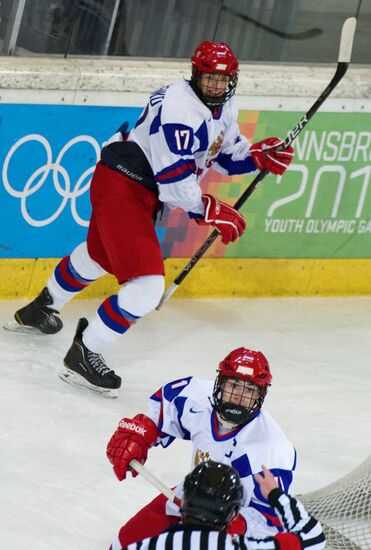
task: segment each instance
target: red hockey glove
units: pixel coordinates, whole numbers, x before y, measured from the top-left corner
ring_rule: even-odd
[[[113,465],[113,469],[118,479],[121,481],[126,478],[126,475],[129,469],[129,464],[132,459],[136,459],[143,465],[147,459],[148,449],[154,445],[159,433],[157,427],[151,419],[142,414],[138,414],[133,419],[125,418],[121,419],[117,429],[110,440],[107,446],[107,457]],[[138,474],[132,471],[133,478]]]
[[[294,156],[294,152],[293,147],[290,146],[282,151],[269,151],[270,149],[275,148],[283,144],[283,141],[276,137],[269,137],[252,145],[249,151],[256,166],[260,170],[267,169],[272,173],[278,175],[282,175],[288,167],[292,161]]]
[[[196,219],[197,223],[201,225],[211,225],[221,233],[222,241],[225,244],[236,241],[243,233],[246,228],[246,222],[242,214],[227,204],[218,200],[211,195],[207,194],[201,196],[205,207],[204,218]]]

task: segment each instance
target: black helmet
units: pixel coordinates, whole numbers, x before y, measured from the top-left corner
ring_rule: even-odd
[[[224,464],[212,461],[208,461],[199,464],[191,473],[186,476],[184,483],[184,492],[182,504],[180,510],[183,515],[197,520],[210,526],[227,527],[234,517],[238,514],[241,504],[243,492],[238,472],[233,468]]]

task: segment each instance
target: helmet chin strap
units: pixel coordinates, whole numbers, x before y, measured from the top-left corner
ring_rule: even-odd
[[[220,407],[218,409],[218,416],[224,424],[226,422],[226,427],[230,426],[234,427],[241,426],[245,424],[249,421],[250,417],[250,412],[243,407],[239,405],[234,405],[228,402],[222,402]]]
[[[221,107],[225,102],[226,94],[224,94],[221,96],[217,97],[207,96],[203,94],[202,95],[202,91],[199,91],[199,97],[204,104],[212,111],[213,111]]]

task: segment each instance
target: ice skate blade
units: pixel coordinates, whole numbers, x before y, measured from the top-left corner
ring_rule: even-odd
[[[103,388],[94,385],[89,382],[83,377],[70,369],[66,366],[64,366],[58,375],[61,380],[72,385],[79,386],[77,387],[85,388],[101,395],[108,398],[117,398],[119,394],[119,389]]]
[[[21,325],[15,321],[9,321],[3,325],[3,328],[8,331],[12,332],[16,332],[26,334],[37,335],[48,336],[48,334],[42,332],[38,329],[35,327],[30,326],[26,325]]]

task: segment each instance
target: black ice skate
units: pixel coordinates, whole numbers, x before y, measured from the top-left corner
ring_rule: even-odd
[[[46,286],[39,295],[30,303],[17,311],[14,316],[15,320],[4,325],[4,328],[11,331],[35,334],[46,334],[44,335],[54,334],[58,332],[62,329],[63,325],[62,321],[56,314],[60,313],[52,308],[53,300]]]
[[[89,350],[82,341],[82,334],[88,325],[87,319],[81,318],[78,323],[76,333],[72,344],[64,360],[64,367],[58,376],[63,380],[68,383],[87,388],[91,390],[102,394],[106,397],[118,397],[118,391],[121,385],[121,378],[108,368],[102,356]]]

